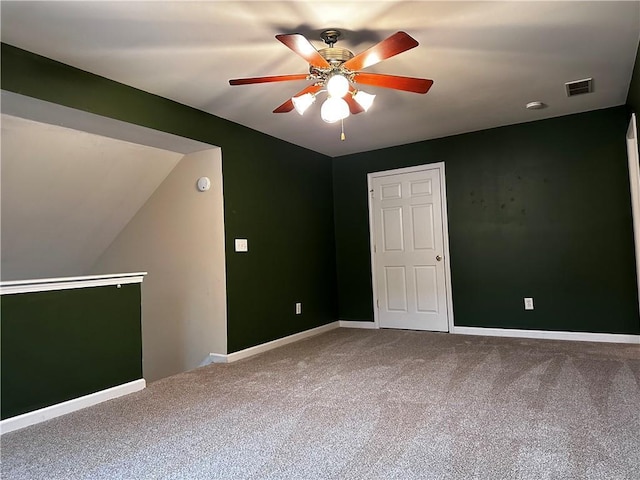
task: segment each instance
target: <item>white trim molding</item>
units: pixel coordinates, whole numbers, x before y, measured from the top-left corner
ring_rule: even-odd
[[[638,295],[640,303],[640,153],[639,146],[636,114],[634,113],[631,117],[626,136],[628,163],[628,168],[630,180],[630,186],[633,228],[634,233],[636,268],[638,287]]]
[[[497,328],[471,327],[455,326],[451,333],[457,334],[481,336],[491,336],[557,340],[581,341],[592,342],[640,344],[640,335],[582,332],[560,331],[538,330],[507,329]]]
[[[339,320],[339,326],[343,328],[369,329],[379,329],[379,326],[375,322],[371,321],[353,321]]]
[[[558,331],[510,329],[454,326],[449,333],[456,334],[479,336],[493,336],[538,339],[581,341],[615,343],[640,344],[640,335]],[[201,367],[214,363],[230,363],[240,360],[292,343],[339,328],[370,329],[380,329],[376,323],[369,321],[350,321],[341,320],[272,341],[229,354],[210,353],[208,357],[204,359],[200,366]]]
[[[8,281],[0,282],[0,295],[50,291],[91,287],[141,283],[147,272],[138,272],[134,273],[126,273],[71,277],[51,278],[26,280]]]
[[[211,353],[208,358],[203,363],[203,365],[214,363],[231,363],[246,358],[295,342],[314,336],[339,328],[339,322],[336,321],[331,323],[324,325],[268,342],[241,350],[230,354],[221,354]]]
[[[70,400],[30,412],[5,419],[0,422],[0,434],[4,434],[55,418],[66,414],[141,390],[146,387],[146,383],[144,379],[140,379]]]

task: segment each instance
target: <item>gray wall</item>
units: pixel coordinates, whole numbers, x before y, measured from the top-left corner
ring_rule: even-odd
[[[640,117],[640,44],[636,55],[636,59],[632,77],[628,93],[627,100],[627,104],[636,115]]]
[[[2,114],[2,280],[17,280],[86,275],[97,259],[182,158],[182,154],[76,130]]]
[[[143,372],[146,380],[151,381],[197,367],[212,353],[227,353],[227,340],[222,167],[222,156],[219,147],[185,156],[94,265],[92,269],[95,274],[128,271],[148,271],[143,284]],[[196,187],[197,178],[208,176],[213,184],[208,192],[199,192]]]

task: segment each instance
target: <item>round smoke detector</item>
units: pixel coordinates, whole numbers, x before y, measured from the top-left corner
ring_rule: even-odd
[[[526,109],[533,110],[537,110],[546,108],[547,106],[546,104],[540,101],[534,101],[526,104]]]

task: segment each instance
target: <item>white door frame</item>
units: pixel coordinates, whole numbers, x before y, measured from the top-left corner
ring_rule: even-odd
[[[635,114],[632,114],[626,136],[631,197],[632,214],[635,246],[636,271],[637,275],[639,302],[640,300],[640,164],[640,155],[638,147],[637,122]]]
[[[400,174],[411,173],[428,170],[439,170],[442,214],[445,281],[446,297],[446,304],[449,334],[453,332],[454,328],[453,306],[451,282],[451,272],[449,250],[448,218],[447,211],[445,169],[444,161],[435,163],[384,171],[370,173],[367,175],[368,195],[369,222],[370,240],[370,248],[372,279],[374,322],[375,328],[380,328],[378,310],[378,297],[375,266],[374,247],[375,242],[374,219],[374,215],[372,201],[372,183],[374,178]]]

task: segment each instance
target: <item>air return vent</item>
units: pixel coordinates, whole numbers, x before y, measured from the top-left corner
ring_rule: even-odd
[[[591,93],[593,90],[593,78],[586,78],[588,79],[579,80],[565,83],[566,91],[568,97],[570,97],[582,94]]]

